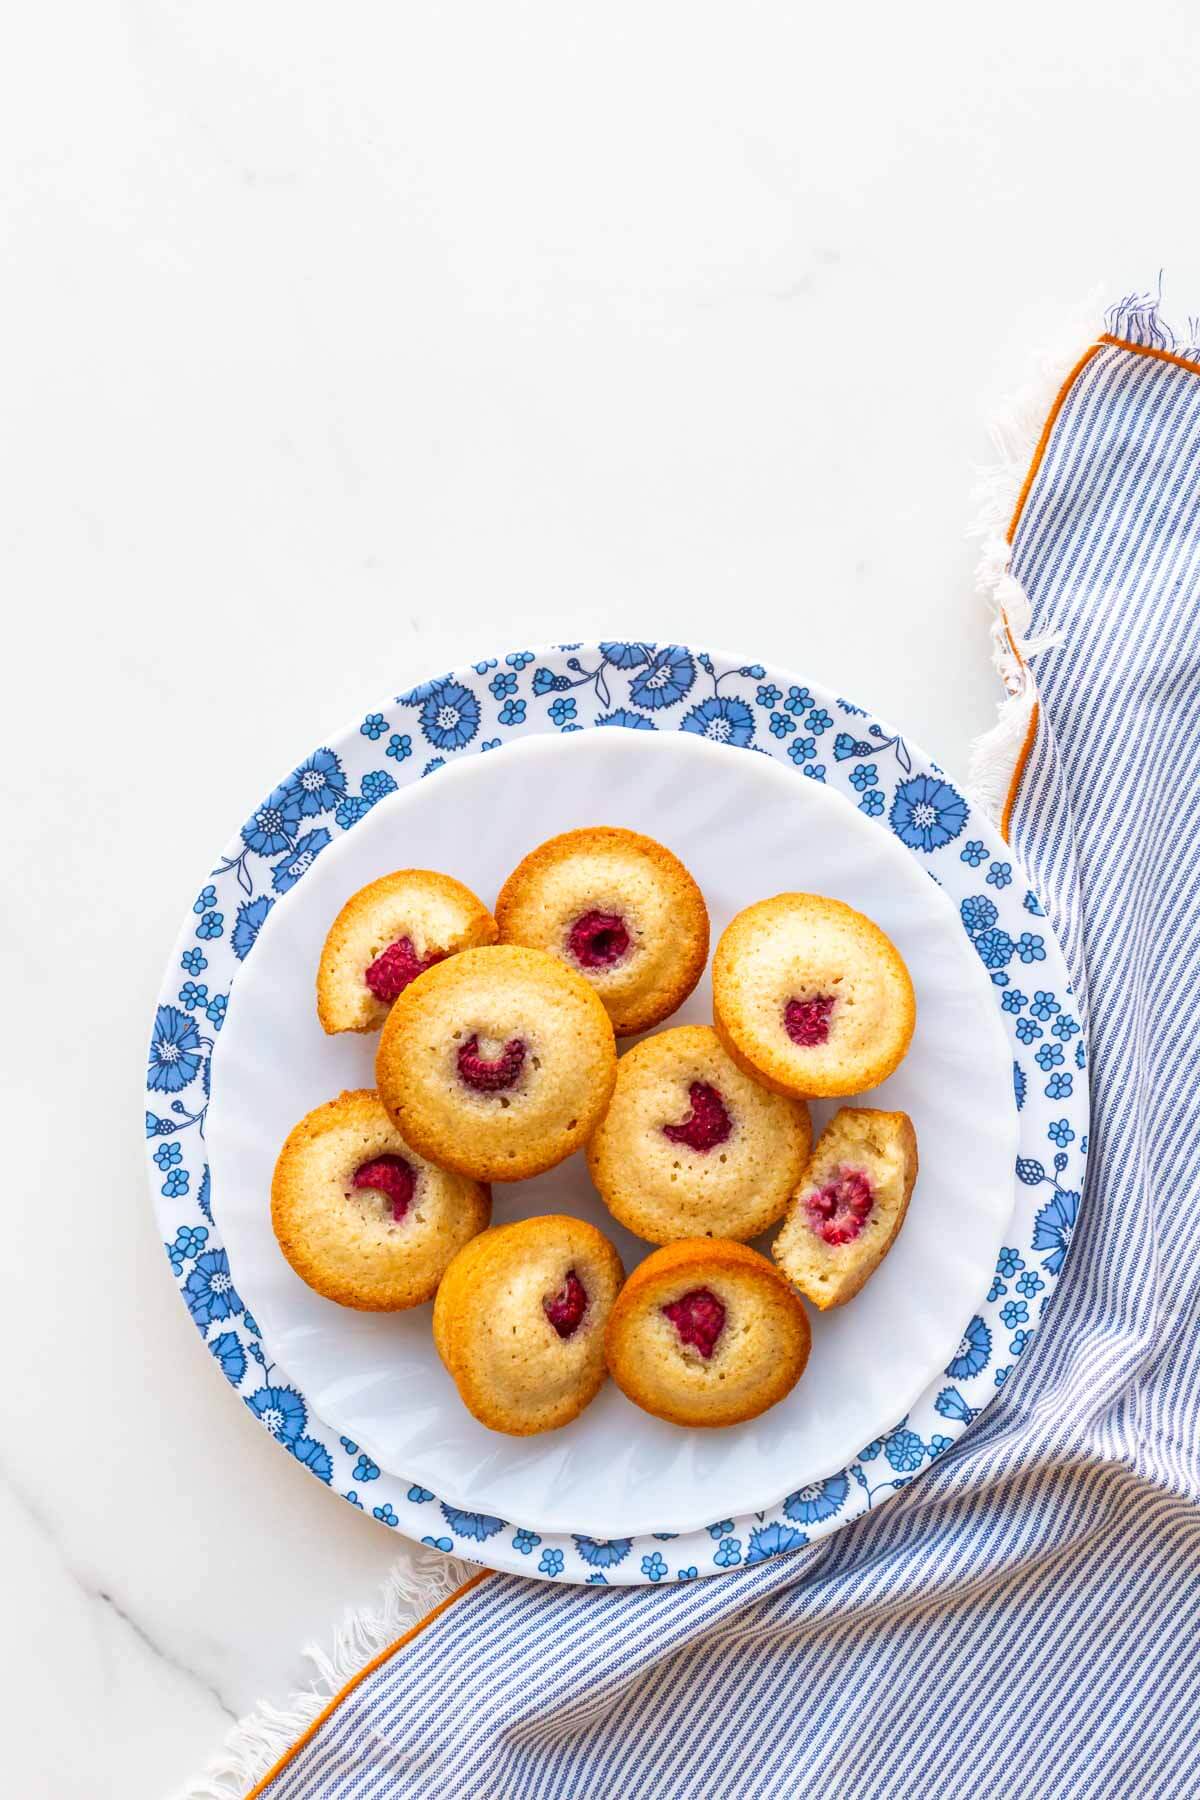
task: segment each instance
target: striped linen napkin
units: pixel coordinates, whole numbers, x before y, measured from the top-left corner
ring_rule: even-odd
[[[783,1800],[805,1792],[842,1796],[1182,1796],[1196,1793],[1200,1722],[1195,1589],[1200,1563],[1200,1333],[1200,1189],[1192,1140],[1200,1031],[1200,357],[1174,343],[1151,301],[1122,304],[1037,418],[1015,511],[984,557],[1009,697],[980,764],[1002,807],[1006,834],[1035,882],[1068,955],[1077,996],[1090,1004],[1094,1111],[1088,1188],[1058,1297],[1029,1354],[976,1426],[902,1495],[811,1547],[711,1580],[667,1588],[580,1590],[481,1572],[361,1671],[251,1790],[271,1800],[685,1800]]]

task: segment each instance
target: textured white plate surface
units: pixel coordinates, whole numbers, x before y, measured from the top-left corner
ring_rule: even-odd
[[[966,1319],[986,1294],[1013,1202],[1013,1165],[1018,1139],[1011,1056],[985,970],[940,888],[895,839],[866,820],[842,797],[755,754],[734,755],[695,736],[608,731],[533,738],[444,771],[385,800],[316,862],[287,904],[268,916],[228,1014],[208,1119],[208,1141],[225,1242],[242,1292],[283,1370],[328,1423],[368,1451],[384,1470],[430,1488],[448,1502],[546,1530],[609,1537],[696,1529],[715,1517],[764,1511],[789,1492],[843,1468],[863,1445],[891,1429],[954,1353]],[[896,941],[912,972],[918,999],[918,1027],[906,1062],[869,1100],[911,1113],[919,1139],[922,1170],[904,1229],[880,1270],[852,1304],[823,1317],[812,1311],[813,1352],[805,1377],[789,1398],[758,1420],[720,1432],[688,1432],[645,1416],[609,1384],[585,1415],[564,1430],[522,1441],[491,1434],[466,1413],[432,1346],[429,1306],[395,1316],[356,1314],[317,1297],[291,1272],[271,1233],[268,1190],[278,1145],[302,1114],[346,1087],[372,1086],[375,1038],[325,1037],[315,1017],[314,972],[326,930],[343,901],[365,882],[397,866],[428,866],[454,873],[491,905],[506,874],[527,851],[555,832],[587,824],[625,825],[660,838],[683,858],[706,893],[715,939],[732,914],[756,898],[794,888],[834,895],[870,913]],[[494,1190],[494,1222],[559,1210],[587,1217],[611,1235],[629,1269],[652,1249],[615,1224],[594,1192],[581,1154],[536,1180]],[[672,1023],[709,1020],[712,994],[707,976]],[[833,1108],[813,1108],[818,1127]]]

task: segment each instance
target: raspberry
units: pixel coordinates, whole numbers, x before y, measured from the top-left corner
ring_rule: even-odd
[[[664,1134],[671,1142],[683,1144],[694,1150],[706,1151],[725,1141],[731,1135],[732,1123],[719,1091],[707,1083],[696,1081],[688,1088],[691,1110],[685,1119],[677,1124],[665,1124],[662,1128]]]
[[[588,1301],[587,1293],[573,1268],[567,1272],[562,1288],[551,1297],[543,1299],[542,1305],[547,1318],[561,1339],[570,1338],[578,1328],[584,1316]]]
[[[384,1155],[358,1167],[353,1175],[354,1188],[371,1188],[381,1193],[390,1200],[393,1221],[398,1222],[405,1218],[415,1190],[416,1177],[411,1165],[397,1155]]]
[[[825,1043],[829,1036],[829,1020],[835,1001],[835,996],[819,995],[806,1000],[791,999],[786,1004],[784,1018],[786,1032],[793,1042],[802,1047],[814,1047]]]
[[[526,1047],[522,1039],[514,1038],[506,1043],[499,1057],[490,1060],[479,1054],[477,1035],[473,1035],[458,1051],[457,1064],[460,1079],[477,1092],[497,1092],[512,1086],[520,1076],[526,1053]]]
[[[874,1203],[872,1185],[864,1172],[842,1168],[828,1185],[806,1197],[805,1204],[810,1228],[832,1248],[851,1243],[862,1231],[872,1211]]]
[[[608,967],[620,960],[629,949],[630,936],[621,916],[592,910],[581,916],[572,927],[568,936],[568,946],[573,957],[582,967],[590,969]]]
[[[415,978],[433,964],[443,959],[444,953],[435,951],[423,960],[417,956],[411,939],[405,936],[392,943],[364,970],[364,981],[378,999],[390,1005]]]
[[[726,1310],[722,1302],[706,1287],[690,1291],[661,1309],[675,1327],[682,1343],[696,1347],[706,1360],[711,1358],[725,1324]]]

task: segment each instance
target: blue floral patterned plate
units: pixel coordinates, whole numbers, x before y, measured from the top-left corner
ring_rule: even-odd
[[[792,1548],[833,1529],[896,1490],[949,1446],[993,1394],[1026,1346],[1061,1268],[1076,1213],[1086,1142],[1086,1058],[1064,966],[1037,904],[992,828],[921,754],[851,705],[785,676],[669,646],[609,644],[516,655],[412,689],[315,753],[267,796],[204,885],[169,968],[150,1047],[147,1125],[152,1176],[171,1263],[192,1316],[229,1380],[290,1454],[352,1503],[416,1538],[496,1566],[574,1581],[642,1582],[710,1574]],[[233,981],[268,915],[287,900],[315,859],[387,795],[444,765],[533,734],[614,725],[637,731],[681,729],[718,743],[764,750],[788,770],[824,784],[927,870],[954,901],[969,945],[991,977],[997,1016],[1009,1040],[1020,1131],[1011,1220],[988,1296],[966,1323],[957,1351],[904,1418],[860,1449],[844,1469],[795,1490],[761,1513],[715,1520],[699,1531],[610,1538],[542,1530],[453,1504],[422,1485],[390,1475],[358,1444],[325,1426],[302,1388],[284,1378],[243,1302],[220,1235],[220,1193],[212,1193],[203,1137],[212,1068],[220,1068],[221,1029]]]

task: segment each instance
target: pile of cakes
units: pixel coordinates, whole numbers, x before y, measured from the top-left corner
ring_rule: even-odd
[[[317,1015],[326,1033],[379,1031],[374,1089],[345,1093],[306,1115],[285,1140],[274,1172],[271,1219],[282,1251],[300,1279],[329,1300],[362,1310],[395,1311],[431,1301],[435,1347],[468,1410],[489,1429],[524,1436],[569,1424],[611,1378],[635,1406],[680,1426],[721,1427],[756,1417],[783,1398],[803,1375],[812,1339],[804,1299],[820,1310],[849,1302],[881,1263],[902,1225],[917,1176],[917,1137],[905,1113],[843,1105],[814,1144],[807,1100],[857,1096],[885,1081],[906,1054],[916,1021],[912,981],[897,949],[874,922],[837,899],[793,892],[752,903],[725,928],[712,958],[713,1024],[669,1027],[617,1056],[616,1039],[659,1027],[694,991],[709,957],[709,918],[701,891],[677,856],[630,830],[598,827],[568,832],[531,851],[503,884],[493,913],[455,878],[428,870],[397,870],[352,895],[330,927],[317,974]],[[655,1248],[627,1277],[615,1247],[595,1226],[561,1214],[492,1225],[492,1186],[537,1176],[583,1149],[593,1185],[616,1221]],[[769,1258],[746,1244],[779,1224]]]

